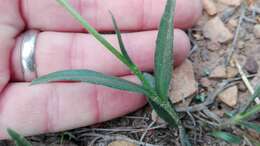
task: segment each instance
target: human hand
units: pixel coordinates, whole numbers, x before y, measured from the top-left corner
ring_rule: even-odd
[[[29,86],[30,83],[25,81],[25,76],[22,70],[20,52],[21,41],[23,32],[29,29],[35,29],[43,31],[38,34],[36,44],[35,53],[37,75],[41,76],[55,71],[67,69],[89,69],[124,78],[138,81],[130,73],[130,71],[88,34],[83,34],[84,30],[56,1],[50,0],[20,0],[9,0],[11,1],[0,0],[0,51],[0,139],[5,139],[7,136],[6,129],[11,128],[24,135],[30,135],[49,132],[55,132],[88,125],[104,121],[124,115],[141,107],[146,103],[144,96],[139,94],[116,90],[96,85],[81,83],[55,83],[43,85]],[[130,56],[142,71],[152,71],[153,67],[153,59],[158,25],[164,8],[165,0],[150,1],[130,0],[96,1],[86,0],[84,1],[71,1],[75,8],[97,29],[102,32],[106,32],[113,31],[113,25],[108,10],[111,10],[117,19],[120,29],[129,33],[124,33],[123,37],[125,44]],[[189,28],[194,24],[200,15],[201,11],[201,6],[199,0],[182,0],[177,0],[175,23],[175,34],[174,47],[175,65],[180,64],[186,57],[190,48],[188,37],[185,34],[181,29]],[[109,34],[103,34],[114,46],[118,46],[116,36]]]

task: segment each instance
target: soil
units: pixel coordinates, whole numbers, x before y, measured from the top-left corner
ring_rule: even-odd
[[[211,146],[224,146],[231,145],[221,140],[215,139],[209,135],[209,131],[212,130],[212,125],[216,124],[227,119],[226,113],[230,113],[238,111],[245,102],[249,100],[250,93],[244,83],[241,79],[239,74],[235,74],[228,77],[213,79],[209,77],[212,71],[219,66],[231,67],[236,68],[232,61],[235,56],[242,68],[252,75],[249,80],[254,88],[260,79],[260,73],[257,69],[260,64],[260,39],[257,39],[254,28],[256,24],[260,24],[260,2],[259,0],[249,7],[243,8],[243,6],[231,6],[214,1],[217,8],[217,14],[211,17],[205,10],[202,17],[196,26],[187,31],[193,46],[189,58],[192,63],[195,74],[195,78],[198,83],[198,90],[196,94],[191,97],[188,105],[192,108],[193,106],[207,101],[207,98],[211,98],[211,93],[219,89],[222,81],[233,81],[226,85],[232,84],[238,87],[238,92],[237,103],[232,107],[226,104],[218,98],[214,97],[213,102],[205,107],[201,110],[193,112],[194,111],[180,113],[183,123],[187,129],[192,145],[201,146],[207,145]],[[135,143],[140,145],[145,143],[152,146],[156,145],[169,146],[180,146],[179,139],[178,130],[171,128],[164,123],[159,123],[153,122],[151,116],[152,110],[148,105],[138,111],[117,119],[88,127],[80,128],[64,132],[30,137],[28,138],[35,146],[48,145],[85,146],[89,145],[98,146],[105,146],[112,142],[121,140]],[[234,35],[232,39],[221,43],[204,36],[203,28],[207,22],[217,16],[224,22],[226,28]],[[257,140],[260,140],[260,135],[252,131],[246,131],[249,135]],[[13,145],[12,142],[2,141],[0,144],[2,146],[8,146]],[[259,113],[251,120],[260,123],[260,118]],[[230,128],[225,131],[230,131],[235,134],[240,132],[235,128]],[[242,144],[245,146],[250,146],[250,143],[244,139]],[[230,53],[234,57],[230,61]],[[238,29],[239,34],[235,35]],[[234,41],[236,37],[238,41]],[[247,60],[249,60],[249,65],[248,65]],[[198,99],[198,97],[204,97]]]

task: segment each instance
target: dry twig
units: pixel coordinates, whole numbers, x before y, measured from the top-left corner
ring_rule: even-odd
[[[253,95],[255,91],[254,90],[248,79],[246,75],[243,71],[241,66],[237,60],[235,59],[234,58],[235,64],[240,74],[243,81],[251,94],[252,95]],[[255,102],[258,104],[260,104],[260,100],[258,96],[256,99],[255,97]]]
[[[241,27],[242,24],[245,16],[245,11],[246,9],[244,4],[242,4],[241,7],[241,14],[239,20],[238,26],[237,26],[234,38],[232,44],[232,48],[231,46],[230,51],[229,53],[225,64],[227,65],[229,64],[232,57],[237,47],[237,44],[240,31]]]

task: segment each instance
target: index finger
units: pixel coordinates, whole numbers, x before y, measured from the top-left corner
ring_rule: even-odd
[[[140,94],[117,90],[97,85],[82,83],[56,83],[33,86],[28,87],[30,83],[10,83],[5,90],[0,96],[0,140],[8,138],[8,135],[5,129],[10,128],[14,129],[21,134],[25,136],[51,132],[56,132],[85,126],[105,121],[122,116],[128,113],[136,110],[146,104],[146,100],[144,96]],[[123,78],[128,80],[137,82],[138,79],[133,76],[124,76]]]
[[[163,12],[166,0],[98,0],[70,0],[70,2],[85,19],[93,26],[100,31],[109,31],[114,30],[111,18],[108,12],[110,10],[114,14],[118,21],[118,24],[121,30],[133,31],[148,30],[157,29]],[[23,15],[27,23],[29,28],[39,29],[43,30],[60,31],[84,31],[80,24],[76,21],[54,0],[21,0],[22,6],[21,6]],[[187,28],[192,26],[196,22],[199,17],[201,13],[201,5],[200,0],[177,0],[176,8],[175,23],[176,28]]]

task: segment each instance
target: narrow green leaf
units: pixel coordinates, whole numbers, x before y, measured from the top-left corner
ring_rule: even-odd
[[[102,85],[113,88],[121,90],[126,90],[128,91],[141,93],[145,94],[146,92],[143,88],[143,87],[139,85],[123,79],[111,76],[108,76],[101,73],[89,70],[67,70],[63,71],[60,71],[49,74],[45,76],[39,77],[39,78],[32,81],[32,85],[37,84],[52,82],[59,81],[77,81],[86,82],[94,84]]]
[[[73,7],[69,4],[67,0],[57,0],[60,4],[66,8],[66,9],[76,20],[80,22],[85,29],[93,36],[105,47],[112,53],[120,60],[124,63],[124,64],[129,65],[127,60],[122,56],[120,52],[115,49],[112,44],[107,41],[101,34],[86,21]]]
[[[121,52],[117,50],[118,49],[115,49],[113,45],[108,41],[93,27],[72,7],[68,2],[68,0],[56,0],[76,19],[76,20],[80,22],[85,29],[91,34],[107,49],[113,54],[123,63],[131,70],[131,72],[135,74],[143,84],[145,88],[150,88],[145,86],[147,86],[147,84],[146,82],[143,78],[142,73],[137,67],[137,66],[130,62],[129,63],[130,57],[126,58],[125,55],[121,54]],[[122,52],[123,53],[126,54],[126,50],[125,52]]]
[[[235,123],[238,123],[243,120],[246,120],[253,115],[254,115],[260,112],[260,105],[258,104],[259,105],[255,105],[249,109],[248,109],[244,112],[242,112],[236,115],[233,119],[234,122],[235,120]]]
[[[240,112],[241,113],[245,112],[247,110],[257,97],[260,97],[260,87],[258,84],[255,89],[255,91],[253,95],[251,97],[250,95],[250,100],[241,107]]]
[[[241,125],[247,128],[253,129],[254,130],[258,133],[260,134],[260,124],[258,123],[247,122],[243,121],[242,123],[241,121]]]
[[[169,85],[172,77],[173,63],[173,14],[175,7],[175,0],[167,0],[167,2],[163,16],[161,20],[161,21],[157,38],[156,46],[155,59],[155,80],[156,90],[160,97],[165,99],[167,97],[168,93]]]
[[[251,140],[253,139],[250,140],[254,146],[260,146],[260,141],[258,140]]]
[[[216,138],[221,139],[227,142],[236,144],[240,144],[241,142],[241,138],[237,136],[230,133],[225,132],[221,131],[215,131],[210,134]]]
[[[111,11],[110,14],[111,15],[114,27],[118,40],[121,51],[124,57],[127,59],[130,64],[134,64],[133,62],[129,56],[127,52],[124,44],[122,38],[121,33],[118,26],[115,18],[113,14],[112,13]]]
[[[153,98],[149,98],[148,101],[149,103],[153,108],[158,115],[159,116],[163,119],[170,124],[171,127],[176,127],[177,125],[179,129],[180,139],[182,146],[191,146],[188,136],[185,129],[181,124],[179,120],[179,118],[177,114],[174,110],[173,106],[171,105],[171,101],[168,102],[168,104],[166,103],[168,106],[157,104],[160,102],[155,102],[150,99],[155,99]],[[154,76],[148,73],[144,73],[144,76],[145,78],[149,83],[152,88],[155,88],[155,80]]]
[[[9,135],[12,139],[13,140],[15,141],[16,146],[32,146],[25,138],[13,130],[9,128],[8,127],[7,131]]]

